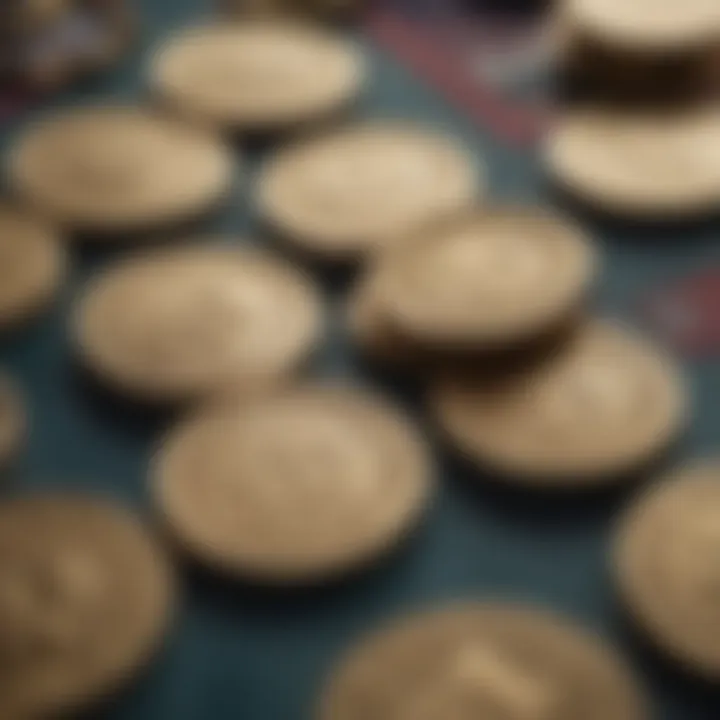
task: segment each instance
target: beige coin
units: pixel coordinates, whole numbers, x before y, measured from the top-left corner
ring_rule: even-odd
[[[437,380],[431,390],[431,405],[438,421],[457,448],[482,465],[501,471],[511,481],[566,485],[609,480],[638,468],[658,456],[685,427],[687,400],[682,380],[668,359],[644,341],[616,325],[596,320],[584,325],[556,353],[531,370],[509,376],[502,381],[496,377],[448,376]]]
[[[403,414],[363,391],[347,388],[318,386],[297,388],[204,411],[172,432],[160,449],[151,472],[156,500],[171,529],[190,552],[209,564],[269,582],[310,582],[362,565],[391,549],[414,526],[426,506],[431,486],[430,465],[425,445]]]
[[[138,108],[90,106],[67,111],[33,126],[20,137],[8,159],[10,179],[16,190],[40,212],[76,230],[116,233],[139,230],[189,219],[206,210],[221,198],[229,188],[233,173],[232,158],[220,141],[200,130]]]
[[[517,720],[641,720],[648,717],[645,701],[625,663],[593,635],[543,611],[520,606],[469,602],[413,615],[360,643],[338,667],[321,697],[319,720],[449,720],[511,719]]]
[[[217,126],[233,129],[263,129],[292,125],[330,115],[349,103],[359,92],[364,75],[363,61],[359,53],[348,41],[315,27],[278,21],[264,22],[227,23],[189,29],[169,41],[156,55],[150,71],[152,84],[159,93],[186,114]]]
[[[4,718],[48,717],[91,702],[122,684],[153,656],[167,628],[171,613],[173,583],[169,565],[144,528],[127,512],[104,501],[77,496],[41,495],[5,501],[0,508],[0,712]]]
[[[398,234],[432,217],[468,205],[478,193],[479,179],[468,152],[451,139],[424,128],[392,121],[378,121],[349,128],[290,147],[270,159],[259,179],[257,200],[264,217],[289,240],[308,250],[331,259],[356,259],[394,239]]]
[[[577,111],[561,116],[548,138],[545,150],[546,161],[549,171],[562,186],[585,202],[605,211],[627,215],[663,216],[710,212],[720,206],[720,113],[715,107],[706,111],[683,114],[622,114],[609,111]]]
[[[6,467],[15,457],[25,440],[27,429],[27,415],[21,394],[14,381],[4,372],[0,372],[0,468]]]
[[[564,0],[564,12],[570,24],[590,37],[610,45],[637,51],[670,52],[693,49],[699,45],[709,44],[720,40],[720,5],[714,0],[688,0],[684,3],[673,0],[635,0],[631,3],[624,0]]]
[[[667,480],[647,489],[622,519],[616,539],[613,560],[620,594],[635,619],[657,645],[682,662],[708,676],[720,677],[720,609],[717,600],[720,577],[717,560],[720,543],[720,462],[703,461],[682,469]]]
[[[41,222],[3,205],[0,209],[0,331],[32,317],[46,308],[53,300],[64,277],[67,262],[66,253],[55,233]]]
[[[426,343],[450,343],[454,345],[493,346],[513,344],[541,333],[578,308],[586,298],[595,273],[596,255],[585,234],[569,222],[535,209],[504,207],[466,211],[432,222],[386,253],[380,261],[380,304],[391,319],[405,334]]]
[[[184,400],[234,386],[250,389],[260,383],[273,382],[293,371],[314,348],[322,328],[322,301],[309,281],[297,269],[262,251],[217,244],[141,253],[111,268],[92,281],[77,306],[72,326],[81,354],[91,369],[118,389],[147,400]]]

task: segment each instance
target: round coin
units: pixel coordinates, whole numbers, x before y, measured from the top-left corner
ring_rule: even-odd
[[[271,583],[313,582],[361,566],[394,547],[417,521],[427,504],[431,484],[430,465],[425,445],[403,414],[365,392],[347,388],[315,386],[290,389],[205,410],[173,431],[159,450],[152,473],[155,499],[171,529],[186,549],[209,565]]]
[[[402,123],[377,121],[349,128],[290,147],[271,158],[261,175],[258,186],[258,204],[263,215],[282,235],[302,248],[329,259],[354,260],[389,242],[400,233],[430,218],[468,205],[477,196],[479,180],[468,153],[451,139],[422,128]]]
[[[46,308],[53,300],[64,277],[67,259],[65,251],[56,234],[41,222],[6,206],[0,206],[0,330],[5,330],[31,318]]]
[[[569,222],[534,209],[508,207],[467,211],[436,221],[413,233],[411,238],[392,247],[379,261],[381,304],[391,321],[405,334],[424,343],[497,347],[515,344],[540,334],[577,310],[588,293],[596,265],[595,252],[583,233]]]
[[[717,590],[720,585],[720,573],[715,559],[720,542],[720,461],[703,461],[677,471],[670,479],[646,490],[630,509],[620,523],[613,555],[615,574],[621,597],[636,622],[658,646],[679,661],[709,677],[720,677],[720,609],[717,602]]]
[[[534,368],[502,377],[445,376],[436,380],[429,397],[437,421],[457,448],[482,465],[501,472],[506,480],[558,486],[607,481],[638,469],[655,459],[685,428],[687,398],[681,377],[668,359],[644,341],[616,325],[601,321],[592,321],[581,327],[556,351]]]
[[[516,720],[597,720],[641,720],[647,717],[646,703],[626,665],[596,637],[543,611],[518,606],[483,603],[468,603],[420,613],[405,619],[365,640],[339,665],[321,698],[318,720],[357,720],[370,717],[376,720],[475,720],[481,718],[512,718]]]
[[[173,582],[169,565],[146,531],[129,513],[104,501],[71,496],[37,495],[6,501],[0,507],[0,714],[4,717],[45,717],[76,709],[117,688],[152,657],[168,627],[171,614]]]
[[[191,399],[232,386],[249,389],[260,383],[276,381],[293,371],[312,350],[321,332],[322,311],[320,298],[308,280],[295,268],[261,251],[224,245],[200,246],[145,252],[126,260],[95,278],[80,300],[73,318],[73,330],[82,356],[90,368],[116,388],[143,400],[178,401]]]
[[[720,112],[714,108],[708,111],[682,114],[623,114],[610,111],[577,111],[561,116],[548,138],[545,150],[546,162],[549,172],[562,187],[586,203],[604,211],[619,215],[657,217],[713,212],[720,206],[720,145],[716,141],[720,134]]]
[[[23,400],[20,392],[11,378],[3,372],[0,372],[0,469],[7,467],[19,451],[25,439],[27,428],[27,418]]]
[[[306,122],[330,115],[347,105],[359,92],[364,74],[364,66],[359,52],[347,41],[321,29],[289,22],[249,22],[239,24],[227,23],[189,29],[172,39],[156,54],[151,70],[151,83],[160,94],[183,113],[211,125],[229,129],[270,129]]]
[[[41,213],[72,229],[87,233],[112,234],[143,230],[190,219],[210,208],[229,189],[233,174],[232,158],[220,141],[201,130],[137,108],[92,106],[72,110],[34,125],[19,138],[8,159],[9,178],[21,196]]]

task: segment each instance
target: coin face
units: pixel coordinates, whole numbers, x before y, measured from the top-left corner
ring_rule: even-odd
[[[321,300],[310,282],[295,268],[261,251],[223,245],[205,246],[141,253],[111,268],[92,281],[76,307],[73,329],[81,355],[92,370],[120,390],[146,400],[183,400],[233,387],[248,389],[260,383],[275,381],[294,370],[313,349],[322,329]]]
[[[138,522],[123,510],[103,501],[77,496],[28,496],[4,502],[0,508],[0,705],[3,717],[39,717],[75,709],[115,689],[151,657],[166,630],[171,609],[172,579],[167,561]]]
[[[720,206],[720,151],[714,139],[720,134],[720,112],[713,110],[680,115],[658,115],[620,114],[607,111],[578,111],[561,116],[548,138],[545,153],[548,170],[562,186],[585,202],[605,211],[626,215],[666,216],[711,211]]]
[[[189,219],[206,210],[221,198],[229,188],[233,176],[232,158],[220,141],[198,129],[137,108],[92,106],[70,110],[34,125],[21,136],[11,152],[8,161],[10,179],[19,193],[37,210],[72,229],[103,234],[139,230]]]
[[[298,124],[329,115],[349,103],[359,92],[364,74],[364,66],[360,52],[345,40],[320,29],[289,22],[248,22],[240,24],[229,23],[192,28],[171,39],[156,55],[151,70],[151,83],[159,93],[186,114],[217,126],[233,129],[266,129]]]
[[[717,595],[720,579],[716,560],[720,539],[720,463],[715,460],[695,463],[674,473],[673,477],[646,490],[625,515],[620,524],[614,548],[613,561],[617,584],[624,602],[639,625],[658,646],[691,668],[712,677],[720,676],[720,653],[718,637],[720,618]]]
[[[467,152],[453,140],[426,129],[402,123],[378,121],[346,129],[302,143],[281,152],[269,161],[261,175],[258,186],[258,203],[267,220],[289,240],[314,253],[332,259],[357,259],[372,250],[391,242],[396,235],[436,215],[469,205],[478,192],[478,174]]]
[[[9,328],[32,317],[46,308],[54,298],[64,277],[67,261],[66,252],[53,231],[37,220],[5,206],[0,208],[0,330]]]
[[[18,452],[25,439],[27,428],[27,418],[23,400],[20,392],[11,378],[5,372],[0,372],[0,469],[7,466],[11,462]]]
[[[647,717],[645,703],[624,663],[590,633],[566,624],[544,611],[509,605],[470,603],[414,615],[360,643],[338,667],[321,697],[319,720],[358,720],[371,717],[377,720],[476,720],[480,718],[523,720],[608,720],[639,720]]]
[[[438,422],[458,449],[480,464],[499,471],[510,481],[565,485],[612,480],[653,460],[674,440],[685,425],[687,401],[683,383],[671,362],[642,340],[612,323],[595,320],[580,328],[564,347],[533,369],[504,377],[445,376],[436,381],[429,398]]]
[[[152,473],[153,489],[159,508],[181,543],[200,559],[223,570],[270,582],[305,582],[324,579],[370,561],[392,547],[417,521],[427,502],[430,486],[430,467],[424,444],[402,414],[369,394],[347,388],[317,386],[296,388],[206,410],[172,432],[158,452]]]
[[[595,253],[583,233],[568,222],[537,210],[518,208],[469,210],[431,223],[384,254],[380,261],[380,303],[392,321],[406,334],[423,342],[482,345],[512,344],[545,331],[580,306],[588,293],[596,263]]]

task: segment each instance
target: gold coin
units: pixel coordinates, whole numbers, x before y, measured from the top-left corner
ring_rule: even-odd
[[[502,472],[511,481],[563,485],[610,480],[649,463],[665,449],[685,427],[687,399],[682,380],[668,359],[644,341],[616,325],[601,321],[592,321],[578,329],[573,337],[541,364],[503,379],[457,375],[440,377],[431,389],[430,401],[438,422],[458,449],[482,465]]]
[[[190,399],[231,386],[248,389],[263,383],[276,381],[293,371],[312,350],[321,333],[322,306],[316,290],[300,272],[282,260],[258,250],[220,245],[143,252],[116,265],[94,279],[78,303],[72,325],[81,355],[92,370],[117,388],[141,399],[170,401]]]
[[[361,642],[336,669],[321,698],[318,720],[357,720],[362,717],[377,720],[471,720],[490,718],[521,720],[642,720],[648,717],[646,702],[627,666],[611,649],[591,634],[542,610],[491,603],[466,603],[415,614]]]
[[[317,581],[363,564],[391,549],[413,527],[426,507],[431,486],[430,465],[425,445],[403,414],[364,392],[343,387],[299,387],[235,403],[224,403],[198,414],[172,432],[158,452],[152,473],[155,500],[175,535],[189,551],[210,565],[273,583]]]
[[[430,218],[468,205],[478,193],[479,179],[467,152],[452,139],[420,127],[389,121],[377,121],[345,129],[301,143],[282,151],[269,161],[259,179],[257,200],[261,211],[267,220],[290,241],[307,250],[330,259],[356,259],[392,241],[397,235]]]
[[[157,91],[185,114],[215,126],[231,129],[266,129],[293,125],[331,115],[354,99],[360,90],[364,74],[364,65],[360,54],[349,42],[321,29],[297,23],[276,21],[231,23],[192,28],[171,39],[156,55],[150,71],[151,83]]]
[[[42,312],[53,301],[65,274],[67,261],[66,252],[55,233],[41,222],[6,206],[0,206],[0,330],[9,328]]]
[[[625,215],[663,216],[710,212],[720,206],[720,112],[714,108],[708,111],[680,114],[626,114],[609,111],[576,111],[562,116],[548,138],[545,153],[548,170],[562,186],[583,201],[604,211]]]
[[[8,466],[17,454],[25,440],[27,432],[27,415],[21,394],[14,381],[4,372],[0,372],[0,469]]]
[[[432,222],[386,252],[379,261],[380,304],[391,321],[405,334],[423,343],[483,346],[515,344],[541,333],[575,311],[584,301],[595,273],[596,255],[589,241],[581,231],[569,222],[535,209],[505,207],[466,211]]]
[[[676,471],[670,479],[646,489],[622,519],[617,535],[613,556],[615,574],[621,597],[638,624],[659,647],[689,667],[714,678],[720,677],[720,608],[717,601],[720,573],[716,560],[720,539],[720,462],[705,460]]]
[[[44,717],[77,708],[93,701],[121,685],[152,657],[169,625],[173,593],[172,573],[166,560],[143,527],[128,512],[103,501],[78,496],[40,495],[5,501],[0,508],[0,714],[4,717]]]
[[[229,188],[233,175],[232,158],[220,141],[200,130],[137,108],[92,106],[71,110],[37,124],[27,130],[14,147],[9,158],[10,179],[18,192],[43,214],[73,229],[89,232],[112,233],[135,231],[189,219],[210,208]]]

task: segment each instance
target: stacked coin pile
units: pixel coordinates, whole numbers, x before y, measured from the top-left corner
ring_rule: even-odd
[[[282,586],[328,581],[377,560],[399,544],[430,510],[436,477],[430,447],[416,421],[374,390],[302,375],[325,330],[322,295],[301,265],[238,238],[212,235],[187,240],[184,227],[235,196],[242,164],[227,135],[263,133],[283,140],[250,183],[257,213],[279,246],[328,262],[361,266],[346,303],[349,335],[366,356],[425,379],[429,411],[448,442],[472,463],[513,484],[575,488],[627,479],[653,464],[687,424],[689,402],[680,372],[661,350],[617,323],[593,316],[590,299],[601,276],[599,253],[585,229],[552,209],[487,200],[484,163],[437,129],[409,121],[348,118],[367,76],[362,53],[343,36],[284,17],[187,28],[162,43],[149,62],[152,107],[92,105],[64,111],[25,129],[7,156],[7,181],[24,210],[6,204],[0,212],[0,329],[10,329],[48,309],[62,284],[69,257],[61,236],[106,244],[149,241],[158,229],[178,239],[173,246],[136,248],[95,275],[75,300],[68,328],[79,360],[102,383],[135,401],[183,409],[183,417],[159,439],[148,472],[157,534],[127,511],[92,496],[37,494],[0,503],[0,717],[47,716],[81,707],[121,685],[158,647],[172,617],[174,589],[171,555],[176,549],[225,574]],[[539,609],[478,601],[420,614],[372,638],[342,663],[321,698],[319,720],[432,720],[501,717],[565,720],[641,720],[648,717],[645,701],[624,661],[597,639]],[[648,492],[629,512],[617,534],[613,558],[619,592],[642,627],[666,650],[710,675],[720,675],[716,568],[710,560],[718,543],[720,469],[707,462]],[[635,116],[607,110],[568,112],[549,136],[545,155],[556,178],[583,199],[614,212],[658,216],[697,213],[720,205],[720,165],[711,157],[720,145],[720,115],[708,107],[679,114]],[[719,29],[713,0],[689,2],[694,11],[677,23],[671,9],[640,15],[614,0],[568,0],[563,15],[581,38],[607,46],[642,36],[644,53]],[[20,450],[29,422],[13,380],[0,380],[0,462],[5,467]]]

